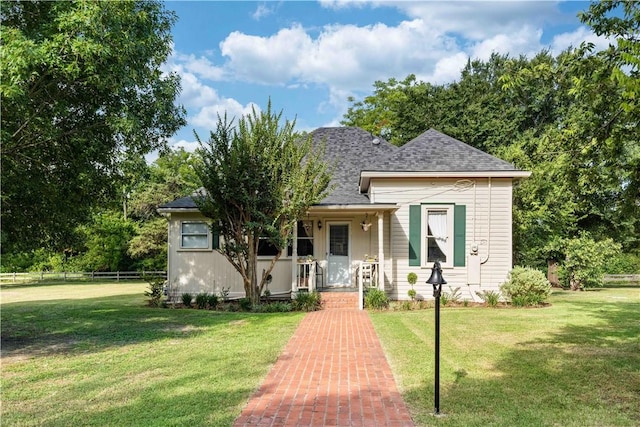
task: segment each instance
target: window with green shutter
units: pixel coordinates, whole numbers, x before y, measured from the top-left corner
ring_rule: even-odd
[[[454,267],[465,266],[466,253],[465,249],[466,241],[466,206],[450,204],[424,204],[420,205],[410,205],[409,210],[409,241],[408,256],[409,266],[415,266],[430,267],[435,261],[439,261],[443,267]]]

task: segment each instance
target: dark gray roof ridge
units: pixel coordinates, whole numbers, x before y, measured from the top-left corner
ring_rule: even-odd
[[[491,171],[512,171],[519,170],[511,164],[450,136],[431,128],[402,146],[398,151],[388,158],[381,158],[376,166],[371,168],[363,169],[368,171],[401,172],[468,172]]]

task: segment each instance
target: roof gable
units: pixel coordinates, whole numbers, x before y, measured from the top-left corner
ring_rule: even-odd
[[[456,139],[433,129],[429,129],[403,146],[391,156],[384,158],[379,158],[377,163],[363,169],[368,171],[403,172],[469,172],[492,171],[513,171],[517,170],[512,164],[484,152]]]

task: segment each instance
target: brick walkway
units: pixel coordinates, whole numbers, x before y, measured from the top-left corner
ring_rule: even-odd
[[[250,399],[234,426],[379,426],[408,427],[414,425],[397,387],[377,336],[366,312],[355,310],[322,310],[307,314],[259,389]]]

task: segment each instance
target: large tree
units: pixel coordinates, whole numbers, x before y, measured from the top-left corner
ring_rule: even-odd
[[[42,246],[57,248],[64,247],[71,230],[88,217],[92,207],[101,202],[121,197],[123,185],[119,181],[121,161],[166,147],[166,139],[186,123],[184,108],[173,104],[180,90],[178,75],[162,73],[161,68],[171,50],[171,29],[176,17],[158,1],[97,2],[80,0],[59,2],[39,1],[0,1],[1,37],[0,46],[2,79],[0,85],[2,125],[2,252]]]
[[[195,198],[200,211],[211,220],[212,231],[222,237],[220,251],[242,276],[246,295],[254,302],[258,302],[265,285],[267,277],[291,240],[298,220],[304,216],[311,205],[317,203],[326,196],[331,176],[328,166],[324,161],[322,148],[314,148],[310,136],[303,136],[295,131],[295,121],[281,122],[282,113],[272,113],[270,101],[267,110],[260,112],[253,110],[251,114],[240,119],[235,127],[226,117],[219,119],[216,129],[210,133],[209,141],[204,143],[196,136],[201,145],[199,152],[202,159],[197,171],[204,188],[201,196]],[[257,271],[258,246],[262,238],[278,249],[268,268],[261,272]]]

